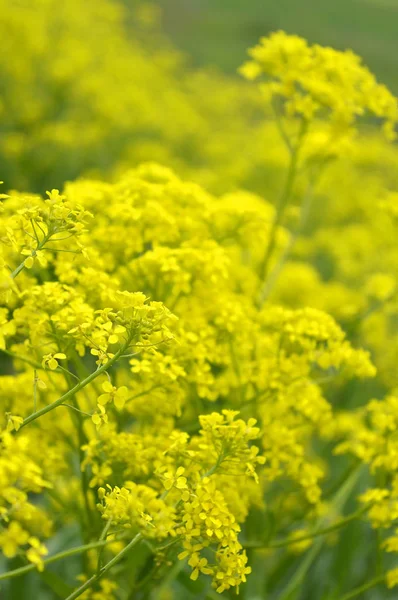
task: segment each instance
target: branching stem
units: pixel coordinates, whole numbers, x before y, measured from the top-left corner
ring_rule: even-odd
[[[127,545],[124,549],[123,549],[107,563],[94,575],[89,579],[64,600],[74,600],[83,594],[83,592],[91,587],[96,582],[104,576],[115,564],[119,563],[124,556],[129,553],[131,549],[135,546],[141,541],[142,537],[141,533],[138,533]]]
[[[55,401],[35,412],[26,418],[23,422],[20,429],[49,412],[53,410],[71,398],[82,389],[84,388],[94,380],[102,373],[106,372],[120,357],[124,352],[130,343],[129,339],[116,353],[109,361],[101,366],[87,377],[81,381]]]
[[[66,550],[62,552],[56,554],[44,560],[43,562],[45,566],[63,559],[74,555],[83,553],[92,549],[100,548],[115,541],[116,540],[102,540]],[[25,566],[0,574],[0,580],[4,580],[20,576],[25,574],[36,569],[36,564],[30,564]]]

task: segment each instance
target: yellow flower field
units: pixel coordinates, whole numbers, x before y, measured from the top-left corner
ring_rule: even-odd
[[[260,39],[234,78],[212,69],[194,69],[162,33],[156,6],[119,0],[1,1],[0,103],[2,191],[0,209],[0,597],[9,600],[187,600],[239,596],[245,600],[373,600],[396,598],[398,581],[398,203],[397,100],[352,51],[339,51],[278,30]]]

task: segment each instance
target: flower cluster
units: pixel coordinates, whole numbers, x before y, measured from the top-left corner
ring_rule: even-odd
[[[246,581],[246,575],[252,571],[247,565],[247,556],[237,538],[240,528],[234,517],[230,512],[221,493],[209,477],[205,477],[195,488],[191,498],[183,502],[182,515],[182,523],[176,527],[176,533],[183,538],[182,544],[184,549],[179,555],[180,560],[189,557],[188,563],[192,569],[191,579],[196,580],[200,573],[213,576],[213,586],[220,593],[233,587],[238,587],[241,583]],[[205,550],[213,545],[216,546],[214,558],[209,560],[205,555]]]
[[[98,492],[102,503],[98,506],[103,518],[109,520],[116,525],[121,524],[133,528],[137,528],[142,532],[144,536],[161,540],[169,536],[175,534],[174,530],[175,524],[175,511],[173,507],[168,505],[160,498],[154,489],[144,485],[138,485],[131,482],[126,482],[124,487],[120,488],[116,486],[112,489],[109,485],[107,491],[103,488],[99,488]]]
[[[90,511],[99,492],[101,516],[110,523],[109,536],[121,526],[156,542],[171,536],[187,555],[194,579],[201,573],[210,575],[218,592],[241,585],[249,571],[247,557],[236,535],[251,510],[264,508],[264,490],[287,477],[305,514],[321,510],[324,467],[312,449],[312,441],[332,419],[332,410],[320,383],[323,376],[333,378],[338,389],[349,379],[375,376],[375,370],[367,353],[352,346],[334,319],[317,308],[290,308],[271,304],[259,308],[256,298],[263,244],[263,228],[273,209],[254,198],[244,214],[239,207],[239,196],[218,199],[159,165],[148,164],[128,173],[114,185],[87,180],[68,184],[65,194],[72,204],[93,215],[82,235],[87,254],[49,253],[55,278],[43,281],[41,269],[23,269],[14,279],[23,283],[22,291],[11,290],[4,314],[3,344],[19,371],[17,377],[3,378],[4,397],[8,399],[5,426],[19,436],[21,426],[33,440],[41,433],[40,448],[46,448],[44,459],[33,453],[52,484],[60,487],[65,476],[77,486],[74,496],[65,495],[66,515],[76,503]],[[81,488],[70,461],[71,439],[80,449]],[[12,218],[15,196],[4,202],[5,216]],[[234,226],[243,219],[241,227],[250,227],[250,237]],[[284,494],[276,487],[272,493],[281,502]],[[64,456],[64,470],[57,472],[57,462]],[[61,426],[55,414],[65,410]],[[282,244],[285,232],[279,227],[278,235]],[[17,381],[22,393],[13,395]],[[168,496],[162,497],[160,484]]]
[[[259,437],[260,429],[255,426],[257,421],[253,418],[246,423],[242,419],[234,420],[240,412],[224,409],[221,414],[217,413],[201,416],[199,420],[201,427],[198,446],[203,455],[203,462],[214,462],[216,470],[228,474],[238,474],[246,468],[246,474],[256,477],[255,464],[264,464],[265,460],[263,456],[258,456],[259,448],[248,443]]]
[[[388,137],[394,138],[394,128],[398,118],[398,107],[396,99],[384,85],[378,84],[372,73],[361,64],[361,59],[351,51],[340,52],[332,48],[318,45],[310,46],[305,39],[280,31],[261,39],[260,44],[249,50],[251,60],[241,68],[242,74],[249,79],[255,79],[262,75],[266,75],[271,80],[262,86],[267,95],[282,99],[286,114],[299,116],[309,121],[320,116],[325,112],[329,113],[336,128],[344,129],[353,125],[358,118],[369,113],[384,121],[384,131]]]
[[[53,486],[44,479],[42,469],[37,462],[30,457],[29,450],[29,439],[23,436],[14,437],[8,432],[3,432],[0,439],[1,449],[0,467],[1,479],[0,508],[0,547],[4,555],[8,558],[13,558],[22,552],[26,553],[27,560],[37,566],[39,570],[43,570],[43,557],[49,552],[39,539],[51,536],[51,522],[49,516],[34,501],[34,497]],[[13,428],[17,430],[19,424],[18,417],[9,417],[9,423],[13,423]]]

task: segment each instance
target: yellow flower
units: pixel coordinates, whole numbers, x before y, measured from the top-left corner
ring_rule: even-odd
[[[7,528],[0,532],[0,546],[4,554],[8,558],[13,558],[17,553],[19,548],[27,543],[29,539],[29,535],[21,526],[18,522],[12,521]]]
[[[315,44],[311,46],[301,37],[280,31],[272,33],[269,37],[263,37],[258,45],[248,51],[252,59],[240,68],[241,74],[248,79],[256,79],[262,74],[268,77],[269,81],[261,86],[268,96],[281,100],[287,116],[298,116],[310,121],[327,111],[335,128],[348,131],[358,118],[368,113],[384,120],[383,131],[389,140],[394,138],[394,128],[398,118],[398,109],[397,100],[384,85],[380,85],[368,69],[361,64],[360,58],[351,51],[342,52]]]
[[[51,370],[56,370],[58,366],[58,360],[63,360],[67,359],[67,356],[63,353],[58,353],[45,355],[42,360],[42,365],[44,368],[48,368]]]
[[[25,267],[28,269],[32,268],[34,263],[34,258],[31,256],[29,256],[24,262]]]
[[[42,267],[46,267],[48,262],[45,252],[37,249],[33,251],[29,249],[23,249],[21,252],[22,255],[26,255],[29,257],[24,260],[24,266],[28,269],[32,268],[36,260],[37,260]]]
[[[7,423],[7,431],[14,431],[12,430],[18,431],[23,423],[23,418],[18,416],[12,415],[10,413],[6,413]]]
[[[99,405],[103,406],[112,401],[118,410],[122,410],[126,401],[128,394],[128,390],[126,386],[122,386],[118,388],[112,385],[109,381],[105,381],[102,385],[102,389],[103,389],[105,393],[99,396],[97,401]]]
[[[44,570],[43,556],[47,555],[48,551],[46,547],[40,542],[38,538],[34,537],[29,538],[29,543],[31,547],[27,550],[26,555],[28,559],[31,563],[35,564],[39,572]]]
[[[183,467],[178,467],[174,475],[170,472],[165,472],[162,476],[163,480],[163,484],[166,490],[170,490],[172,487],[176,487],[177,489],[182,490],[187,489],[187,478],[184,476],[185,470]]]
[[[395,568],[388,571],[387,572],[386,576],[387,586],[388,588],[392,588],[398,585],[398,568]]]
[[[62,203],[66,198],[64,195],[60,194],[59,190],[57,189],[53,189],[50,191],[46,191],[47,197],[48,195],[48,200],[45,201],[49,203],[52,204]]]
[[[103,425],[108,423],[108,416],[106,413],[104,406],[100,404],[98,404],[98,412],[94,413],[92,416],[92,422],[96,425],[96,429],[99,430]]]

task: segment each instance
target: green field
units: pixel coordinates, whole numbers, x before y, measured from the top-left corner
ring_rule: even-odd
[[[157,0],[163,8],[164,27],[176,44],[190,55],[194,64],[201,65],[215,64],[228,72],[234,72],[244,59],[246,48],[255,44],[259,37],[273,30],[283,29],[290,33],[300,34],[314,42],[330,45],[340,49],[351,48],[362,56],[370,68],[378,75],[379,79],[398,92],[398,0],[174,0]]]

